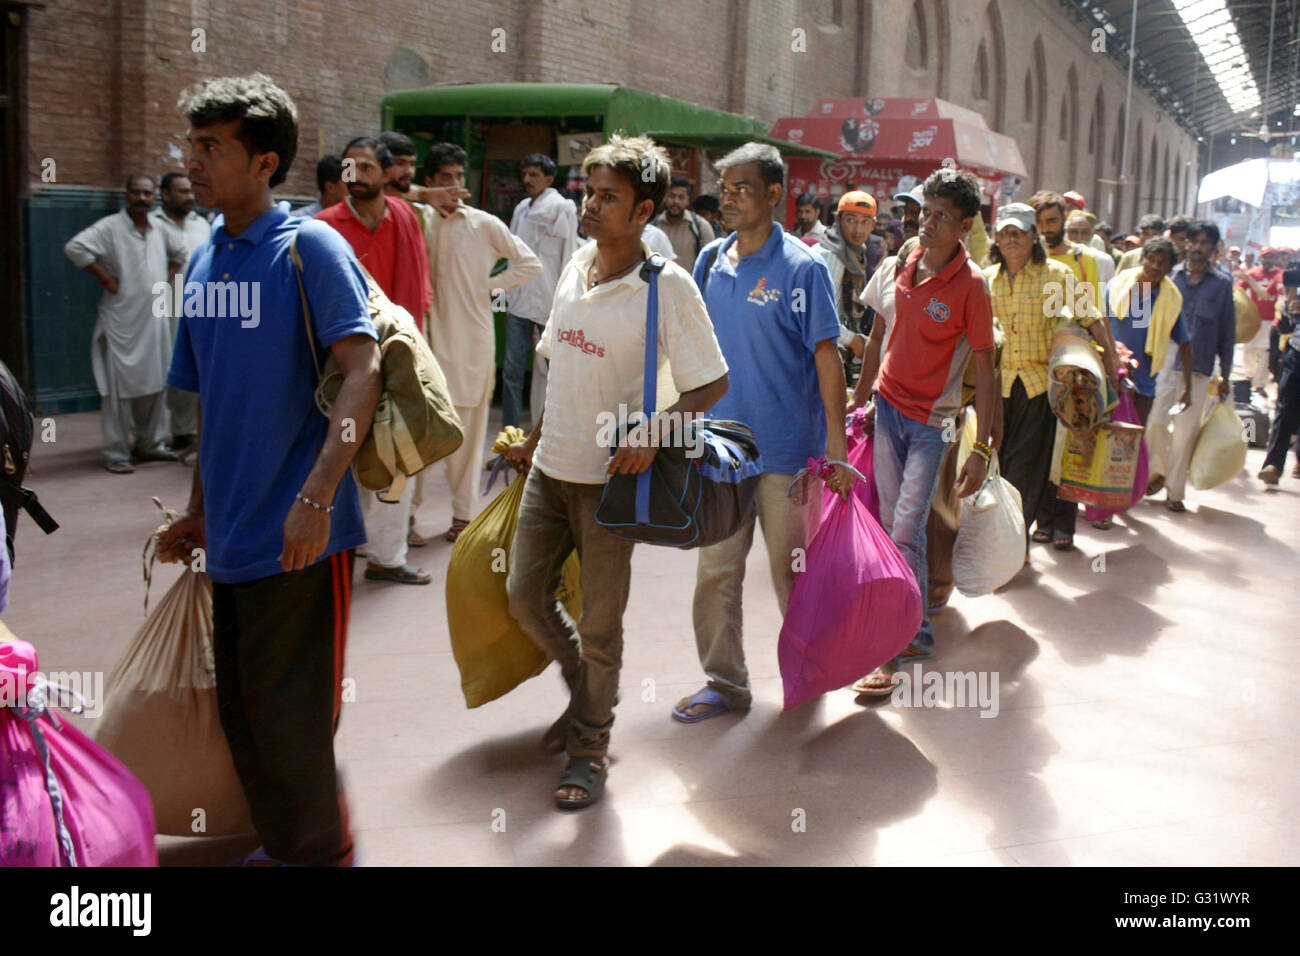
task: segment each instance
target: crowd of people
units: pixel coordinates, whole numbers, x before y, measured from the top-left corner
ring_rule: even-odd
[[[444,469],[453,494],[448,541],[463,533],[478,508],[495,371],[493,294],[508,290],[502,425],[522,424],[526,360],[534,354],[530,431],[504,454],[526,478],[508,570],[509,613],[558,664],[571,695],[541,743],[567,759],[554,800],[564,810],[596,803],[606,785],[634,545],[597,525],[594,514],[607,478],[648,470],[658,451],[651,436],[672,432],[644,419],[614,449],[600,443],[596,424],[621,409],[641,410],[649,263],[657,265],[658,353],[676,394],[653,413],[667,423],[702,414],[748,424],[763,456],[755,512],[732,538],[699,550],[692,615],[704,687],[673,705],[672,718],[692,724],[752,705],[744,651],[742,584],[756,526],[761,528],[774,589],[783,615],[797,576],[791,554],[810,545],[822,515],[821,495],[790,496],[791,479],[814,458],[829,492],[848,498],[856,477],[847,463],[846,415],[867,410],[881,523],[914,573],[926,611],[918,631],[896,659],[852,686],[861,695],[889,694],[896,666],[935,656],[932,621],[953,588],[931,507],[978,491],[994,460],[1020,493],[1027,540],[1071,550],[1078,507],[1050,479],[1058,419],[1047,398],[1054,329],[1076,322],[1114,390],[1131,389],[1151,446],[1150,492],[1181,513],[1192,441],[1217,363],[1225,396],[1233,362],[1233,281],[1249,289],[1279,348],[1300,312],[1284,250],[1266,249],[1259,267],[1239,262],[1212,222],[1142,217],[1137,236],[1116,237],[1073,192],[1038,191],[1028,202],[1001,205],[986,233],[979,180],[947,167],[885,203],[861,189],[843,193],[831,218],[814,195],[799,196],[791,230],[781,225],[787,168],[774,146],[749,142],[716,161],[718,194],[696,196],[651,139],[616,135],[584,157],[581,212],[554,187],[555,159],[536,153],[520,163],[525,197],[508,224],[466,204],[464,149],[435,142],[417,170],[416,147],[399,132],[357,137],[316,167],[320,201],[294,212],[272,198],[297,152],[297,109],[282,88],[261,74],[205,80],[181,94],[190,147],[184,173],[164,176],[156,214],[150,177],[132,176],[125,208],[70,240],[67,255],[105,286],[94,340],[107,468],[129,471],[133,430],[137,460],[197,452],[189,508],[168,529],[159,551],[181,557],[202,546],[213,585],[214,644],[220,717],[264,847],[248,862],[347,865],[354,852],[333,754],[355,553],[365,551],[367,580],[427,585],[431,575],[406,561],[422,489],[412,481],[395,503],[358,493],[349,462],[381,396],[380,354],[368,304],[367,275],[422,328],[443,371],[466,438]],[[1300,420],[1300,348],[1287,342],[1265,481],[1274,483]],[[212,287],[257,283],[261,313],[250,320],[213,310]],[[582,616],[574,621],[556,595],[563,563],[575,548],[581,560]],[[316,358],[336,358],[343,383],[327,418],[316,410]],[[184,269],[185,305],[158,311],[151,289]],[[974,450],[956,467],[953,434],[974,414]],[[1268,347],[1251,344],[1251,381],[1266,386]],[[192,212],[194,200],[217,214],[210,225]]]

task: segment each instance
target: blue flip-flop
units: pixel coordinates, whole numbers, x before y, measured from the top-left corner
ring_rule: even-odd
[[[695,694],[687,705],[687,710],[699,704],[708,704],[710,709],[694,715],[689,715],[675,706],[671,715],[678,721],[689,723],[702,721],[718,715],[731,709],[725,703],[722,697],[715,691],[710,688],[706,687]]]

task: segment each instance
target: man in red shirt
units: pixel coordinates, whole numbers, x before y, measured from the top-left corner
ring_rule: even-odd
[[[1261,250],[1260,265],[1247,269],[1235,269],[1233,273],[1237,287],[1246,291],[1256,305],[1263,323],[1255,339],[1247,343],[1243,352],[1244,364],[1251,373],[1252,383],[1256,389],[1262,389],[1267,384],[1267,374],[1258,371],[1259,361],[1254,355],[1264,348],[1268,351],[1267,368],[1276,370],[1275,354],[1278,350],[1278,336],[1272,331],[1277,318],[1276,306],[1283,294],[1282,275],[1286,260],[1285,250],[1269,246]]]
[[[360,262],[392,302],[406,309],[420,328],[433,302],[425,243],[417,216],[404,201],[384,194],[385,170],[394,163],[389,148],[373,137],[360,137],[350,142],[343,153],[343,181],[350,192],[346,200],[323,210],[316,216],[343,234]],[[366,549],[368,560],[365,579],[410,584],[430,584],[432,575],[407,565],[408,531],[416,482],[409,482],[398,503],[381,502],[375,494],[361,493],[367,540]]]
[[[895,314],[876,383],[874,465],[882,524],[915,574],[924,601],[928,580],[926,526],[938,482],[940,466],[961,405],[962,381],[968,360],[975,362],[978,439],[956,482],[961,498],[981,488],[991,453],[988,441],[996,403],[992,302],[984,276],[962,243],[979,211],[982,188],[971,173],[941,168],[924,181],[918,245],[895,278]],[[934,637],[927,614],[911,644],[892,662],[895,666],[933,656]],[[854,687],[870,695],[893,690],[888,676],[880,670]]]

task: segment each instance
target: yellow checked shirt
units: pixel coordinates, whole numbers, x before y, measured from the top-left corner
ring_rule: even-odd
[[[1015,277],[1014,288],[1000,263],[983,270],[990,287],[994,315],[1005,332],[1006,342],[1001,354],[1002,394],[1004,398],[1010,397],[1016,377],[1021,379],[1028,398],[1034,398],[1048,389],[1048,371],[1054,331],[1061,320],[1075,318],[1068,292],[1073,285],[1071,271],[1065,266],[1049,258],[1045,263],[1028,262]],[[1086,328],[1095,321],[1095,316],[1077,316],[1077,321]]]

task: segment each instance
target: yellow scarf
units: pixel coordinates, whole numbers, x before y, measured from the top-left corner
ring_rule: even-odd
[[[1171,339],[1172,331],[1181,311],[1182,297],[1173,281],[1167,275],[1161,282],[1149,323],[1144,351],[1152,357],[1153,374],[1163,369],[1166,361],[1166,350]],[[1131,299],[1130,292],[1142,271],[1140,266],[1118,273],[1111,282],[1111,297],[1117,318],[1126,321]]]

